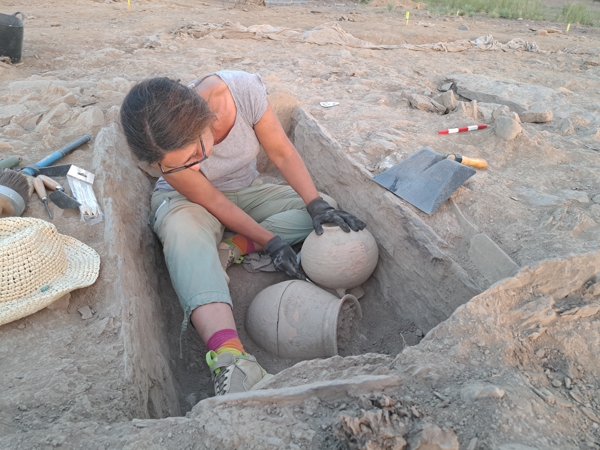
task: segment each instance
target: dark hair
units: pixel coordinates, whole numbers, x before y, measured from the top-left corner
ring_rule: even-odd
[[[152,164],[160,162],[167,152],[180,149],[194,142],[213,121],[215,117],[209,108],[208,103],[193,90],[174,80],[164,77],[145,80],[134,86],[124,99],[120,112],[120,121],[130,149],[139,160]]]

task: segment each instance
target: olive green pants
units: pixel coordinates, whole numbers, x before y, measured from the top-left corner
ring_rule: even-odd
[[[232,304],[228,286],[218,256],[217,246],[223,237],[224,229],[223,225],[203,207],[191,201],[176,191],[154,191],[151,202],[151,225],[163,245],[163,251],[171,280],[185,314],[184,324],[188,321],[193,310],[201,305],[218,302]],[[243,210],[262,226],[291,245],[302,242],[313,229],[311,218],[307,212],[305,203],[290,186],[263,184],[225,193],[226,197]],[[320,194],[328,203],[337,208],[336,202],[330,197]]]

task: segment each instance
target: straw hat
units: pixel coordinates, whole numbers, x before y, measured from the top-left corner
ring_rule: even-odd
[[[43,220],[32,218],[11,217],[0,219],[0,325],[25,317],[42,309],[72,290],[88,286],[95,282],[99,272],[100,258],[96,251],[72,237],[58,234],[55,226]]]

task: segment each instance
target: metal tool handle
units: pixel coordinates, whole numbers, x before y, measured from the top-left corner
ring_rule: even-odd
[[[50,190],[54,191],[57,190],[62,191],[64,190],[62,186],[59,183],[47,176],[41,174],[37,176],[37,179],[39,179],[43,182],[44,186]]]
[[[79,147],[92,139],[89,135],[85,135],[75,140],[49,155],[35,164],[31,166],[24,168],[20,171],[31,176],[35,175],[35,169],[48,166],[54,163],[63,157],[72,152]]]

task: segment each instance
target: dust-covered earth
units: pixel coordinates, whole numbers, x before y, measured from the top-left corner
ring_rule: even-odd
[[[82,222],[78,210],[62,210],[50,204],[58,232],[75,237],[98,251],[102,262],[98,282],[31,316],[0,327],[0,448],[378,448],[503,449],[600,448],[600,280],[600,110],[600,34],[597,29],[552,23],[432,15],[423,4],[398,1],[389,3],[313,2],[271,6],[237,2],[149,1],[115,2],[36,0],[2,5],[2,14],[25,13],[23,61],[16,65],[0,62],[0,159],[14,154],[31,164],[85,133],[93,140],[63,160],[96,173],[94,188],[104,219],[95,225]],[[182,314],[169,281],[158,242],[147,225],[153,174],[140,170],[126,148],[118,126],[119,105],[132,85],[147,77],[168,76],[184,83],[221,68],[260,73],[280,120],[303,157],[319,189],[334,196],[342,207],[364,219],[379,245],[380,263],[360,302],[364,315],[353,340],[344,334],[344,357],[298,362],[273,357],[248,339],[243,316],[252,298],[264,287],[286,279],[282,274],[249,273],[239,266],[229,269],[237,323],[245,347],[275,376],[263,390],[214,399],[202,342],[188,329],[179,343]],[[434,214],[428,215],[375,184],[371,178],[423,148],[485,159],[489,164],[464,183]],[[49,219],[43,205],[34,193],[23,216]],[[437,130],[487,123],[487,129],[439,136]],[[280,179],[263,160],[263,179]]]

